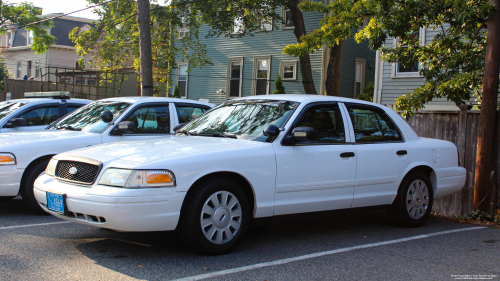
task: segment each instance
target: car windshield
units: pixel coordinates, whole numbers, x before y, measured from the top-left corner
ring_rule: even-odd
[[[48,129],[55,130],[71,130],[88,132],[93,133],[101,133],[108,127],[109,123],[106,123],[101,120],[101,114],[105,111],[109,111],[113,113],[113,117],[116,118],[130,106],[131,103],[110,101],[96,101],[98,102],[93,102],[76,110],[56,123],[51,125]]]
[[[186,125],[180,132],[191,135],[196,135],[220,137],[230,137],[264,142],[268,139],[263,134],[263,129],[267,126],[272,124],[278,127],[282,127],[299,104],[297,102],[269,100],[238,100],[234,101],[229,101],[219,106],[214,108]]]
[[[16,102],[0,102],[0,119],[1,119],[18,109],[25,105],[24,103]]]

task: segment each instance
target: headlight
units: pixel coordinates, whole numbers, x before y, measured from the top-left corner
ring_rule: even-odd
[[[104,185],[121,187],[128,188],[143,188],[166,187],[172,187],[176,186],[175,178],[172,172],[167,170],[134,170],[120,169],[110,168],[105,171],[100,180],[98,184]]]
[[[55,174],[55,171],[58,161],[59,160],[51,159],[46,168],[45,173],[46,174],[52,176],[56,175]]]
[[[16,163],[16,159],[14,155],[10,153],[0,153],[0,166],[3,165],[15,165]]]
[[[116,169],[110,168],[112,169],[107,169],[102,176],[98,184],[113,186],[124,187],[126,181],[132,171],[133,170],[121,169]]]

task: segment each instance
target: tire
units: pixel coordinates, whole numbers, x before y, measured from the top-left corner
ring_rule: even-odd
[[[242,189],[234,182],[224,178],[210,178],[202,181],[193,186],[193,190],[189,192],[184,202],[180,217],[178,231],[185,245],[199,253],[211,255],[219,255],[228,253],[237,247],[246,234],[250,220],[250,210],[247,198]]]
[[[47,165],[50,159],[46,160],[42,160],[31,167],[27,172],[25,180],[22,181],[21,186],[20,192],[24,203],[32,212],[39,214],[47,214],[40,206],[35,198],[33,189],[34,187],[34,183],[36,179],[41,173],[45,171]]]
[[[418,227],[423,225],[428,218],[431,212],[433,204],[433,189],[428,175],[421,172],[414,172],[406,177],[400,185],[397,196],[390,208],[388,210],[388,214],[391,220],[397,225],[405,227]]]

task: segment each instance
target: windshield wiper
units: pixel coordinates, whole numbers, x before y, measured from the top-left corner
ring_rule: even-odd
[[[75,131],[79,131],[83,130],[81,128],[77,128],[70,125],[66,125],[68,126],[61,126],[57,128],[59,129],[63,129]]]
[[[237,139],[237,136],[236,135],[221,133],[216,132],[211,134],[211,135],[215,137],[217,137],[232,138]]]
[[[185,134],[189,136],[196,136],[199,134],[192,132],[190,132],[186,130],[179,130],[175,132],[177,133],[181,133]]]

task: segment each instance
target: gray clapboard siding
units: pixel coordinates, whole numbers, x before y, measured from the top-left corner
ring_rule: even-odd
[[[205,38],[210,28],[206,26],[202,26],[199,37],[206,46],[213,65],[208,65],[200,69],[196,68],[191,69],[188,75],[187,98],[194,99],[205,98],[214,103],[219,103],[225,100],[227,77],[227,68],[228,58],[237,57],[243,57],[242,96],[252,96],[254,61],[254,56],[271,56],[269,94],[275,90],[275,81],[280,71],[280,61],[297,61],[296,81],[282,81],[287,94],[297,94],[304,93],[300,71],[300,64],[298,58],[282,54],[283,48],[287,45],[296,44],[296,39],[293,33],[293,29],[273,29],[272,31],[256,33],[255,36],[244,36],[240,38],[217,37]],[[357,44],[352,38],[345,42],[341,68],[341,96],[348,97],[354,97],[354,80],[355,58],[366,58],[366,66],[374,65],[375,54],[369,50],[367,44]],[[321,89],[322,51],[321,49],[310,55],[314,83],[318,94]],[[307,33],[319,27],[319,23],[324,14],[308,12],[303,14]],[[367,67],[365,75],[365,84],[373,80],[375,67],[371,66],[371,68]],[[174,83],[169,91],[172,95],[176,79],[174,71],[171,76]],[[225,94],[222,98],[217,94],[217,90],[223,90]],[[277,25],[281,28],[281,23],[275,23]],[[277,12],[281,13],[281,7]]]

